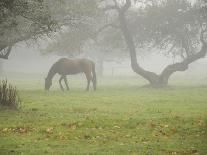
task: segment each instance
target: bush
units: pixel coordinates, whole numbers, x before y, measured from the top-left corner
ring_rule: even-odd
[[[7,80],[2,80],[4,81],[0,81],[0,106],[9,106],[7,107],[15,108],[15,109],[19,107],[21,103],[21,101],[19,97],[17,89],[10,84],[8,84]]]

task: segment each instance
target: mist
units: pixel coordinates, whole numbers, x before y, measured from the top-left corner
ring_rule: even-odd
[[[10,76],[6,73],[12,73],[19,74],[23,73],[43,75],[46,76],[52,64],[62,57],[69,57],[67,56],[61,56],[53,54],[46,55],[41,52],[41,48],[37,46],[35,47],[31,47],[24,44],[26,43],[21,43],[16,47],[12,50],[16,50],[10,56],[9,61],[5,60],[1,60],[2,69],[4,70],[4,76]],[[129,55],[126,55],[126,57],[122,59],[118,58],[111,59],[110,61],[106,60],[103,60],[104,67],[103,70],[103,76],[124,76],[128,77],[133,76],[138,76],[131,70]],[[156,53],[142,55],[138,60],[141,66],[146,69],[160,74],[166,65],[173,64],[174,60],[163,55],[158,52],[154,52]],[[189,69],[187,71],[178,73],[176,74],[184,76],[182,78],[189,78],[190,75],[193,78],[206,78],[207,72],[205,68],[207,63],[206,58],[204,58],[190,65]],[[84,52],[76,56],[72,59],[79,58],[83,58],[88,57],[93,60],[94,58],[93,54],[96,52],[92,48],[90,54],[87,55],[91,49],[87,49],[85,53]]]
[[[0,155],[100,155],[207,155],[207,150],[207,68],[207,0],[201,0],[0,0]]]

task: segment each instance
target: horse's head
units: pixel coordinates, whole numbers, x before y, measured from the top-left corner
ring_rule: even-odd
[[[49,91],[49,90],[52,85],[52,80],[51,80],[47,78],[45,78],[45,90],[48,91]]]

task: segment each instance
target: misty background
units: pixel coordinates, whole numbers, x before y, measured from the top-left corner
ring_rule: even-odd
[[[15,75],[22,75],[19,73],[40,75],[45,78],[51,66],[59,59],[63,57],[76,58],[89,58],[95,62],[97,73],[99,77],[110,76],[121,76],[125,77],[132,76],[141,77],[148,81],[151,85],[156,85],[163,86],[168,84],[168,79],[172,76],[181,76],[184,78],[206,78],[206,58],[202,58],[206,55],[206,39],[207,35],[206,10],[206,5],[204,1],[195,1],[191,0],[179,1],[143,1],[123,0],[112,1],[108,0],[102,1],[94,0],[78,1],[73,0],[69,1],[33,1],[26,3],[22,2],[6,1],[1,2],[2,12],[1,31],[2,35],[0,45],[1,56],[0,65],[1,72],[3,76],[9,78]]]
[[[33,46],[29,46],[24,43],[20,43],[12,49],[16,52],[12,52],[9,60],[0,60],[0,62],[2,65],[3,75],[7,77],[12,77],[11,73],[41,74],[42,76],[46,76],[52,64],[56,62],[59,58],[68,56],[60,56],[52,54],[45,55],[41,53],[42,48]],[[137,76],[131,69],[129,56],[125,57],[127,58],[116,61],[110,61],[104,60],[103,76]],[[153,72],[160,73],[164,67],[174,62],[173,60],[162,55],[158,53],[146,54],[138,58],[139,62],[142,66],[148,70],[155,71]],[[181,75],[185,78],[207,78],[207,71],[206,67],[207,63],[207,58],[203,58],[191,64],[188,70],[184,72],[178,72],[174,75]],[[87,57],[83,54],[75,57]],[[89,58],[93,60],[93,56]],[[127,55],[127,50],[126,53]]]

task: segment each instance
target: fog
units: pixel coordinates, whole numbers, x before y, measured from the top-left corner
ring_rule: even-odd
[[[32,47],[28,47],[28,46],[23,44],[14,48],[15,52],[12,53],[10,57],[9,61],[3,61],[3,68],[7,69],[6,70],[6,72],[27,73],[31,73],[42,74],[47,72],[53,63],[59,59],[61,57],[53,55],[47,56],[41,54],[40,49]]]
[[[207,0],[0,0],[0,155],[20,154],[25,155],[57,155],[84,154],[89,155],[93,154],[136,155],[158,155],[207,154],[207,67]]]
[[[36,74],[46,76],[51,66],[62,57],[68,57],[66,56],[60,56],[53,54],[44,55],[41,52],[42,49],[37,46],[29,46],[24,43],[21,43],[13,49],[14,51],[10,56],[9,60],[0,60],[3,67],[4,72],[4,76],[8,76],[8,73],[13,73],[17,74],[19,73]],[[113,60],[107,61],[109,60],[104,60],[103,76],[136,76],[138,75],[132,71],[129,57],[126,53],[126,57],[122,59],[118,59],[114,58],[114,62]],[[140,65],[147,70],[155,72],[158,74],[162,72],[165,67],[170,64],[173,64],[173,59],[164,56],[155,51],[155,53],[143,55],[140,57],[138,59]],[[189,74],[193,78],[205,78],[207,74],[206,66],[207,64],[207,59],[205,58],[191,64],[188,70],[184,72],[177,72],[176,75],[183,75],[183,78],[188,78]],[[70,59],[90,57],[93,61],[93,56],[84,54],[82,54]]]

